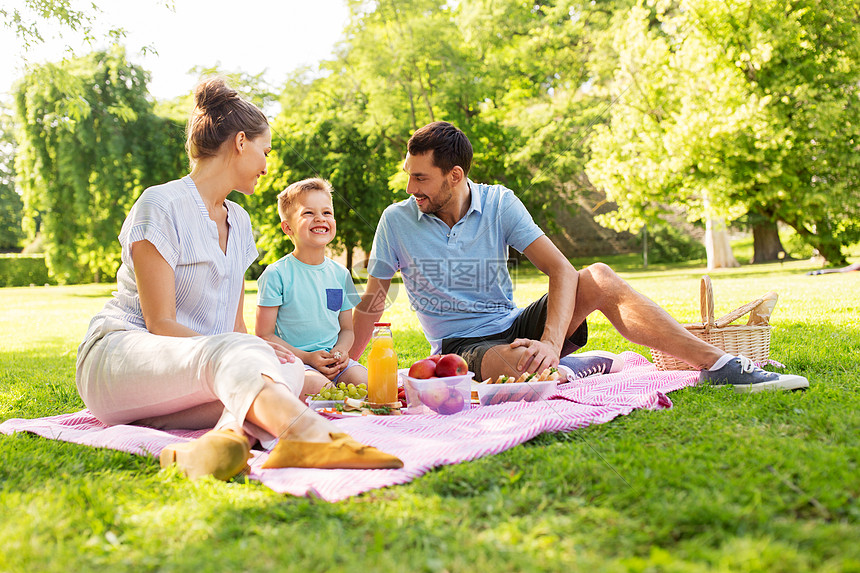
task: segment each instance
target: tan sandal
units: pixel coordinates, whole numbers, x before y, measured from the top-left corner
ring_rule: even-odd
[[[214,430],[193,441],[166,446],[160,453],[160,464],[163,469],[175,463],[182,473],[191,479],[196,479],[209,475],[224,481],[228,480],[247,468],[247,462],[250,457],[250,443],[246,437],[229,430]]]
[[[303,442],[280,439],[261,468],[279,468],[294,467],[328,469],[401,469],[404,464],[399,458],[358,442],[345,433],[330,433],[333,442]]]

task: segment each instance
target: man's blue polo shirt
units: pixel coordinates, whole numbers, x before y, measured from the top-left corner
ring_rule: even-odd
[[[522,203],[511,190],[499,185],[476,184],[470,181],[471,203],[466,215],[451,228],[435,215],[421,213],[413,197],[387,207],[378,224],[368,264],[369,275],[381,279],[390,279],[400,269],[409,300],[418,317],[433,352],[437,352],[444,338],[485,336],[506,331],[521,311],[514,303],[512,281],[507,269],[508,245],[521,252],[543,234]]]

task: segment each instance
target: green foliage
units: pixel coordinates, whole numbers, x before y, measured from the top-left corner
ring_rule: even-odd
[[[22,229],[23,207],[23,203],[19,195],[14,190],[13,186],[5,185],[0,181],[0,252],[17,250],[20,246],[21,240],[25,237]]]
[[[843,247],[852,241],[838,232],[836,220],[860,218],[860,187],[858,183],[860,126],[860,34],[853,0],[831,2],[804,0],[787,5],[780,0],[756,0],[750,3],[727,3],[720,0],[657,1],[653,10],[641,6],[617,15],[613,46],[616,70],[608,91],[619,101],[612,110],[610,124],[597,128],[587,173],[619,206],[618,212],[603,221],[617,228],[635,228],[660,216],[667,204],[684,204],[692,220],[715,216],[733,219],[748,211],[786,223],[830,261],[844,261]]]
[[[501,182],[514,189],[540,223],[552,228],[557,211],[573,208],[577,197],[594,189],[584,174],[585,164],[590,156],[589,141],[592,127],[602,121],[609,101],[605,95],[589,92],[586,87],[592,80],[591,64],[598,38],[609,23],[610,14],[628,4],[622,0],[596,3],[575,1],[522,3],[515,0],[494,1],[474,0],[460,3],[458,18],[469,52],[477,59],[476,73],[484,92],[476,109],[484,126],[478,141],[477,167],[487,180]]]
[[[10,6],[8,2],[0,6],[0,14],[3,18],[3,25],[12,30],[25,48],[29,49],[44,41],[42,28],[46,26],[56,29],[58,23],[60,31],[75,31],[87,42],[92,43],[96,40],[94,28],[102,12],[95,2],[91,2],[85,9],[78,9],[79,5],[71,0],[25,0]],[[108,31],[108,35],[116,40],[125,34],[125,30],[113,28]]]
[[[399,172],[408,137],[417,128],[433,120],[449,120],[464,130],[473,143],[475,154],[471,176],[475,181],[500,182],[514,190],[542,224],[552,225],[557,212],[572,205],[580,192],[593,190],[582,173],[588,154],[587,138],[591,124],[600,121],[606,97],[587,97],[579,87],[588,80],[587,62],[591,56],[593,34],[608,26],[611,11],[618,3],[563,2],[557,3],[469,0],[452,5],[440,0],[383,1],[374,3],[352,2],[352,16],[336,59],[321,65],[321,79],[298,76],[286,87],[281,103],[284,111],[276,130],[289,149],[280,159],[296,176],[327,172],[347,175],[348,170],[377,168],[375,175],[362,174],[360,183],[342,181],[351,210],[359,215],[347,230],[356,234],[355,244],[365,244],[364,233],[374,226],[381,208],[392,194],[402,199],[403,181]],[[272,210],[261,223],[262,246],[283,253],[287,240],[279,236]],[[357,200],[350,189],[373,189],[368,205]],[[303,142],[328,144],[329,155],[303,147]],[[387,192],[378,180],[367,181],[368,177],[388,178]],[[347,149],[352,162],[335,156]],[[275,162],[273,173],[283,168]]]
[[[49,64],[31,71],[15,89],[19,146],[16,164],[24,201],[25,226],[31,239],[39,229],[45,235],[48,269],[60,283],[107,279],[114,277],[119,265],[119,246],[116,239],[123,221],[133,202],[147,186],[176,178],[184,172],[184,133],[181,125],[154,115],[146,87],[147,73],[126,61],[124,50],[114,49],[58,64]],[[40,217],[41,229],[35,227]]]
[[[648,263],[655,264],[676,263],[695,260],[702,261],[706,259],[706,249],[702,242],[695,239],[671,224],[664,224],[649,225],[647,229],[647,241]],[[644,236],[640,234],[638,238],[640,247]]]
[[[44,255],[0,254],[0,287],[56,284],[49,276]]]
[[[292,250],[288,239],[281,229],[277,206],[277,195],[291,183],[310,177],[323,177],[333,185],[333,204],[337,221],[337,235],[332,245],[337,250],[370,249],[377,221],[382,211],[395,198],[388,190],[388,172],[393,158],[386,155],[388,150],[378,135],[362,133],[360,126],[366,111],[366,101],[335,75],[313,80],[298,78],[288,86],[282,97],[282,113],[272,122],[273,149],[268,166],[269,174],[263,178],[254,195],[244,200],[259,234],[258,247],[265,252],[261,262],[270,264]]]
[[[291,249],[279,227],[274,196],[288,184],[303,177],[321,176],[333,181],[339,229],[335,250],[368,249],[380,213],[388,203],[405,197],[401,165],[410,133],[431,120],[450,120],[465,131],[475,146],[472,179],[503,184],[514,190],[545,229],[553,231],[557,213],[583,206],[597,211],[600,188],[619,209],[598,218],[609,227],[634,232],[681,208],[692,222],[714,217],[732,220],[747,214],[789,224],[808,252],[814,247],[833,263],[844,260],[844,248],[860,239],[860,139],[860,40],[854,0],[752,0],[743,4],[711,0],[570,0],[522,2],[518,0],[350,0],[351,16],[335,57],[313,72],[298,73],[284,87],[267,85],[263,77],[198,67],[198,75],[222,74],[249,99],[270,110],[278,94],[281,112],[273,121],[274,154],[255,196],[236,198],[249,210],[267,264]],[[146,72],[127,63],[120,50],[33,69],[17,89],[19,187],[24,193],[24,226],[28,237],[45,233],[49,267],[61,283],[110,278],[116,270],[118,251],[115,238],[124,214],[144,187],[185,173],[182,127],[191,104],[189,93],[154,105],[146,93]],[[41,3],[44,17],[87,32],[89,10],[78,13],[66,1]]]
[[[23,211],[23,203],[15,188],[15,171],[14,164],[15,148],[14,131],[12,118],[4,107],[0,107],[0,252],[10,250],[17,250],[24,236],[22,225]]]

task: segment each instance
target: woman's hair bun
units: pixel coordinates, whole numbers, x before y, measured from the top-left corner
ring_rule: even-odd
[[[213,78],[199,84],[195,90],[194,97],[196,106],[200,111],[205,112],[217,109],[228,102],[239,98],[238,92],[226,85],[225,81],[220,78]]]
[[[236,90],[228,86],[222,78],[213,78],[200,83],[194,90],[195,107],[190,117],[186,130],[186,149],[192,164],[201,158],[215,156],[225,141],[241,131],[250,139],[254,139],[268,129],[268,120],[261,110],[253,104],[241,98]]]

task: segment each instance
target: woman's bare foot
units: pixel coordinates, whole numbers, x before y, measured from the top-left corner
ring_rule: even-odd
[[[284,386],[273,381],[268,376],[263,376],[267,383],[255,399],[247,414],[248,420],[280,439],[299,440],[307,442],[328,442],[332,441],[330,434],[340,432],[338,427],[309,408]]]

